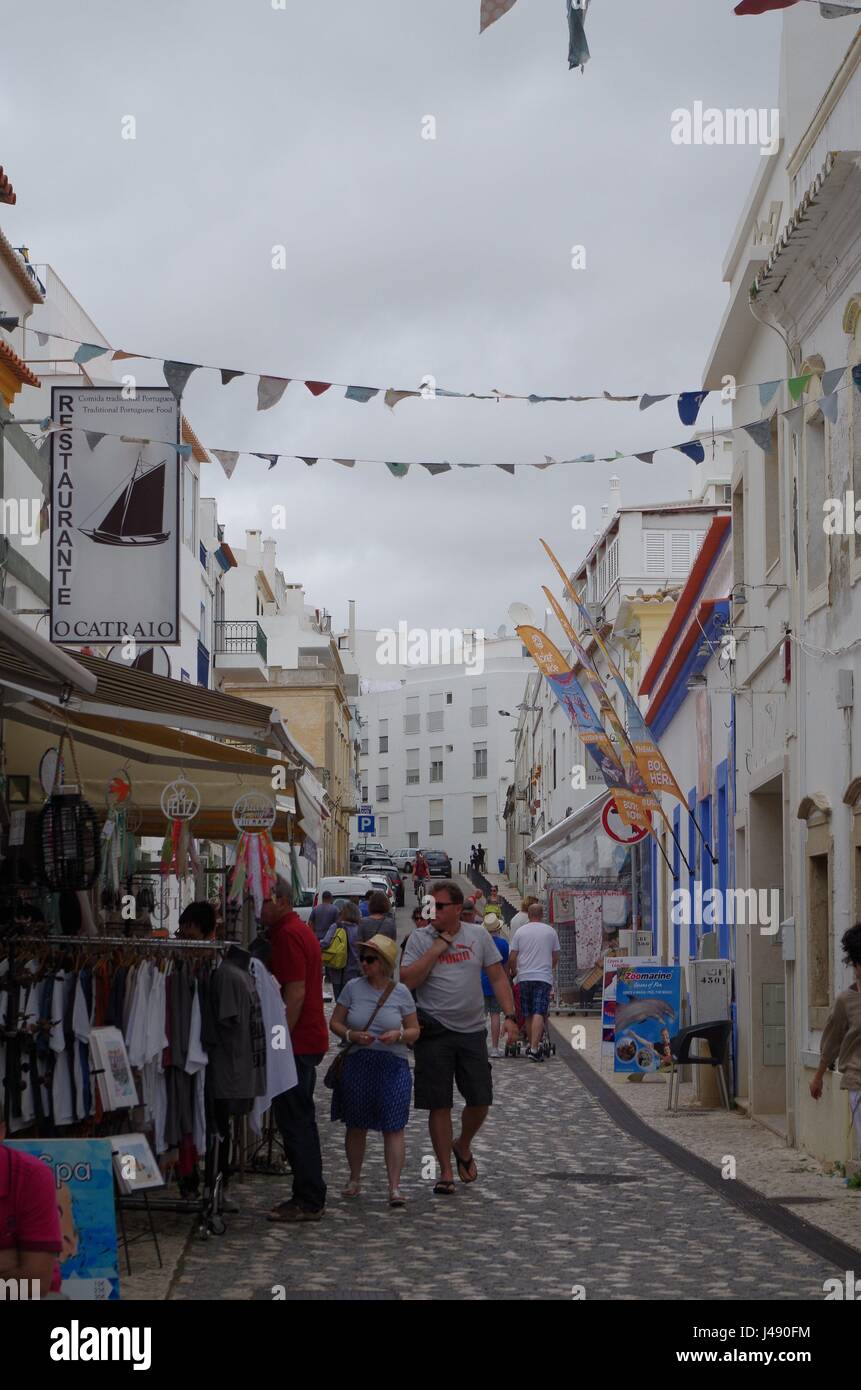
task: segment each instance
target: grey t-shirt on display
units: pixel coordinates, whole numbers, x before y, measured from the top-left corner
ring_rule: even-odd
[[[490,934],[485,928],[461,923],[460,929],[451,946],[436,961],[425,981],[414,991],[419,1006],[450,1031],[462,1033],[484,1032],[485,1027],[484,998],[481,979],[482,970],[501,962],[501,956]],[[402,968],[415,963],[436,941],[436,929],[420,928],[410,933],[404,953]]]
[[[352,980],[345,986],[336,1003],[347,1008],[346,1027],[351,1030],[371,1032],[376,1038],[389,1030],[401,1028],[406,1017],[415,1012],[415,1002],[409,990],[403,985],[398,983],[368,1028],[368,1022],[379,1001],[381,992],[373,988],[365,978],[361,977]],[[368,1049],[356,1047],[355,1051],[375,1050],[406,1058],[410,1057],[406,1043],[387,1044],[376,1041]]]

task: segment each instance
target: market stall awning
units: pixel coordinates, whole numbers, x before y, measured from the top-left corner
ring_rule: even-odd
[[[96,691],[97,677],[63,650],[55,646],[7,610],[0,606],[0,695],[5,691],[11,692],[7,698],[14,699],[16,693],[30,696],[37,693],[54,697],[61,704],[74,694],[88,695]]]
[[[526,847],[526,856],[537,863],[541,863],[561,849],[567,848],[585,831],[591,829],[600,817],[600,810],[608,794],[605,787],[594,798],[553,827]]]

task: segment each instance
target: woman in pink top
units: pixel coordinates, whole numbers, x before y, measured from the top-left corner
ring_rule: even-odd
[[[27,1281],[29,1288],[38,1282],[40,1298],[60,1291],[61,1281],[57,1257],[62,1251],[62,1241],[54,1174],[51,1168],[39,1159],[5,1144],[5,1123],[0,1118],[0,1280]],[[30,1297],[29,1291],[21,1290],[18,1297]]]

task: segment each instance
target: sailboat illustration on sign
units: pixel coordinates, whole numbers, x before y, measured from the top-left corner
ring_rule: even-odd
[[[105,514],[100,524],[90,529],[80,525],[79,530],[96,542],[110,545],[135,547],[161,544],[168,540],[170,533],[163,530],[164,495],[167,459],[148,467],[142,463],[140,452],[133,470],[121,486],[122,490]],[[100,509],[95,507],[91,516]]]

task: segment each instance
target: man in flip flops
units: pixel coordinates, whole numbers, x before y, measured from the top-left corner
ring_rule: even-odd
[[[487,1051],[484,999],[481,976],[484,969],[505,1016],[504,1025],[507,1039],[514,1043],[518,1032],[511,987],[495,943],[482,925],[460,922],[465,897],[456,882],[435,882],[430,891],[434,906],[432,920],[409,935],[399,977],[416,997],[421,1034],[414,1047],[415,1108],[429,1110],[429,1133],[441,1170],[433,1191],[438,1195],[454,1195],[453,1157],[462,1183],[475,1182],[478,1173],[471,1146],[474,1137],[486,1117],[492,1101],[491,1067]],[[452,1122],[453,1088],[455,1083],[465,1102],[458,1139],[454,1140]]]

